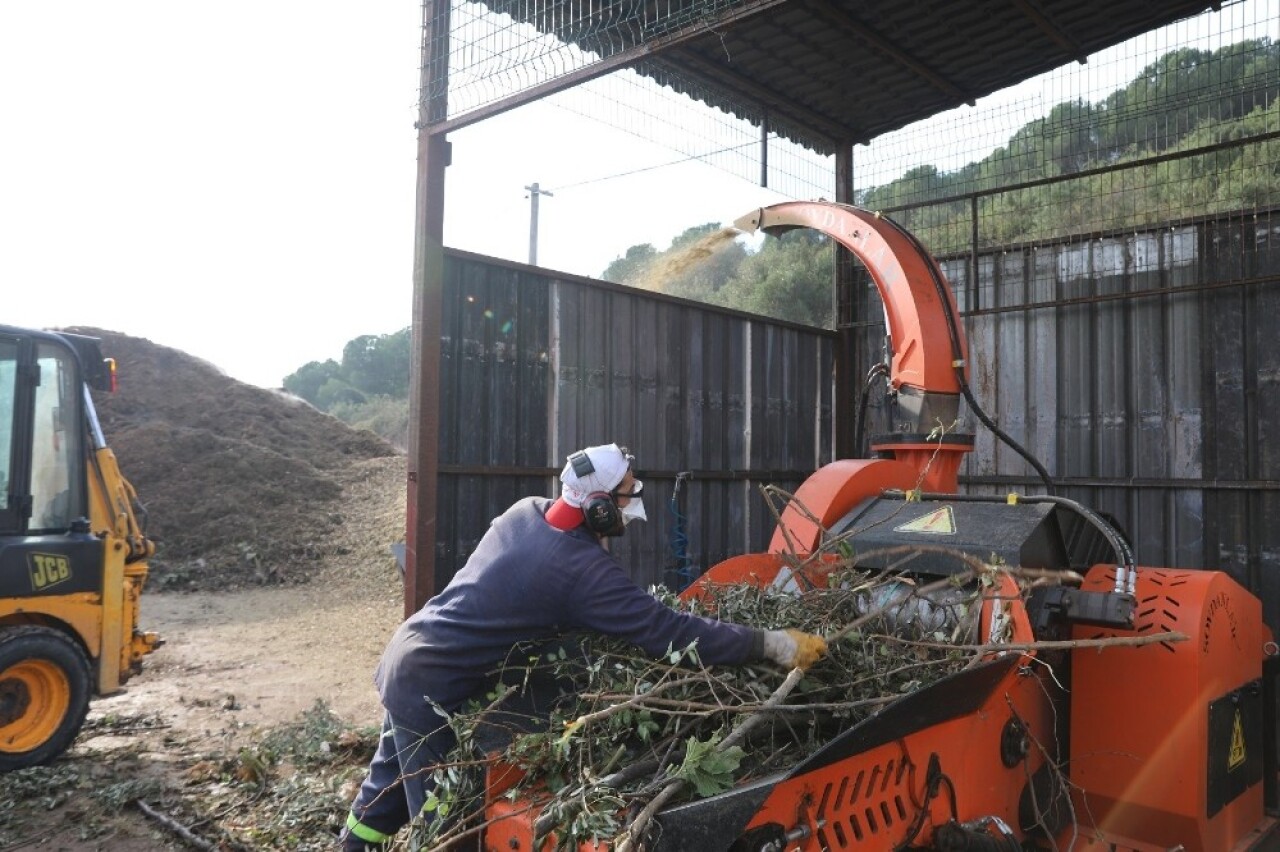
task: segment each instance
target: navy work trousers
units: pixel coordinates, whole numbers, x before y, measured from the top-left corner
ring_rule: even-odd
[[[389,712],[385,716],[381,735],[367,774],[353,803],[344,838],[344,850],[363,850],[386,842],[415,815],[420,814],[427,795],[433,786],[432,777],[434,767],[445,762],[457,740],[444,718],[428,710],[412,721],[394,719]]]

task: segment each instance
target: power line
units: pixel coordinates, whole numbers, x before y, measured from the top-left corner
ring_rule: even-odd
[[[746,148],[754,147],[760,144],[757,139],[747,142],[697,154],[689,155],[678,159],[617,173],[610,174],[556,187],[555,191],[560,192],[569,189],[629,176],[698,160],[703,160],[715,155],[737,151]]]

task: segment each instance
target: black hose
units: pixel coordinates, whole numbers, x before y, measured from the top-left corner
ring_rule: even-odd
[[[939,274],[932,257],[915,235],[888,217],[881,217],[908,239],[921,255],[928,260],[928,268],[941,302],[947,324],[953,358],[953,366],[960,389],[970,407],[978,418],[994,435],[1017,453],[1033,467],[1044,483],[1049,493],[1053,494],[1056,490],[1052,477],[1040,462],[1028,451],[995,424],[978,403],[971,390],[964,373],[964,354],[960,348],[958,326],[946,285]]]
[[[956,371],[958,380],[964,397],[980,421],[997,437],[1016,452],[1033,467],[1043,482],[1050,495],[1055,493],[1056,487],[1047,469],[1028,451],[1010,436],[998,427],[979,405],[972,393],[969,385],[963,374],[963,367],[957,366]]]
[[[1022,502],[1035,503],[1048,503],[1064,506],[1073,510],[1099,530],[1112,546],[1120,562],[1132,573],[1136,569],[1135,558],[1124,536],[1120,535],[1116,529],[1098,514],[1078,503],[1067,498],[1051,495],[1035,495],[1017,498]]]
[[[855,457],[862,457],[866,413],[869,402],[870,392],[874,382],[879,377],[888,376],[888,368],[882,363],[876,363],[868,372],[860,394],[859,403],[855,412],[853,449]]]

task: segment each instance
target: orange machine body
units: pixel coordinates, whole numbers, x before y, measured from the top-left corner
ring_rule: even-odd
[[[1190,640],[1131,648],[1112,648],[1104,654],[1076,653],[1072,668],[1072,697],[1070,710],[1071,778],[1078,789],[1076,811],[1092,837],[1120,848],[1163,850],[1180,845],[1189,852],[1233,849],[1266,823],[1262,793],[1265,744],[1262,669],[1265,647],[1273,647],[1271,633],[1263,623],[1260,601],[1223,572],[1145,568],[1138,573],[1136,634],[1182,632]],[[1107,589],[1114,583],[1114,567],[1098,565],[1088,576],[1084,588]],[[1125,635],[1112,630],[1076,627],[1077,639]]]

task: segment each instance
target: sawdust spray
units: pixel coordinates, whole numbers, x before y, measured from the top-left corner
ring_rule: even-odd
[[[734,239],[742,233],[737,228],[727,227],[705,236],[693,244],[658,259],[653,265],[649,266],[635,283],[641,288],[662,293],[667,293],[669,284],[705,264],[730,245]]]

